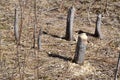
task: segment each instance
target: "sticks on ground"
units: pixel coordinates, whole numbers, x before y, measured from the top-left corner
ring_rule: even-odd
[[[69,41],[73,40],[73,34],[72,33],[73,29],[72,31],[73,27],[74,17],[75,12],[75,8],[73,7],[71,7],[68,12],[67,21],[66,31],[66,35],[65,36],[66,40],[70,40]]]
[[[81,33],[78,37],[78,41],[77,42],[75,54],[74,59],[73,61],[78,64],[83,64],[84,63],[84,59],[86,50],[87,42],[87,35],[85,33]]]

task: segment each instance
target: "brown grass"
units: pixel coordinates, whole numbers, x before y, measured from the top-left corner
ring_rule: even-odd
[[[89,23],[86,12],[89,2],[88,0],[84,0],[88,2],[83,3],[78,0],[75,1],[77,2],[67,0],[63,0],[64,4],[62,6],[60,0],[55,0],[54,2],[51,0],[42,0],[37,2],[37,20],[38,18],[37,35],[40,28],[41,27],[42,27],[44,34],[43,32],[42,39],[42,48],[39,52],[37,49],[37,45],[35,49],[32,48],[33,44],[33,34],[34,16],[33,1],[28,1],[26,5],[23,22],[23,29],[21,37],[21,44],[18,49],[18,53],[16,46],[13,33],[14,11],[15,6],[13,5],[16,3],[15,0],[9,0],[9,2],[7,2],[3,0],[1,0],[0,7],[2,11],[2,13],[0,13],[0,31],[2,34],[0,39],[1,43],[0,48],[0,79],[3,80],[37,80],[38,77],[41,80],[80,80],[113,80],[114,76],[114,69],[115,71],[118,56],[118,52],[120,49],[120,41],[119,14],[120,12],[118,7],[120,2],[119,1],[113,2],[109,0],[108,1],[108,6],[107,10],[108,12],[108,16],[107,14],[103,12],[102,25],[102,31],[104,35],[104,39],[100,40],[91,35],[95,34],[94,33],[96,17],[96,10],[93,8],[100,7],[100,2],[96,2],[95,4],[91,6],[91,10],[90,14],[91,26]],[[68,8],[72,5],[73,5],[73,3],[76,9],[76,17],[74,22],[74,26],[73,33],[74,31],[74,36],[77,36],[77,32],[82,31],[86,32],[88,34],[88,38],[89,42],[87,48],[85,59],[85,64],[82,66],[79,65],[71,62],[73,58],[75,53],[76,41],[67,41],[61,38],[65,36],[66,21],[66,17]],[[102,5],[102,12],[105,6],[104,1],[106,0],[103,0]],[[119,73],[117,77],[120,77]]]

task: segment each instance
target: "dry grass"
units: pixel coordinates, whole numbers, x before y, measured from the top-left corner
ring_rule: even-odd
[[[34,16],[33,1],[28,1],[26,5],[25,12],[24,12],[23,29],[21,37],[21,44],[17,50],[17,48],[15,43],[13,30],[14,12],[15,5],[15,0],[10,0],[7,2],[3,0],[1,0],[0,7],[0,11],[1,9],[2,13],[0,13],[0,33],[2,34],[0,40],[0,74],[0,79],[3,80],[38,80],[36,79],[43,80],[113,80],[114,76],[114,69],[115,71],[118,56],[118,52],[120,49],[120,33],[119,14],[120,16],[119,5],[120,1],[114,2],[110,2],[112,1],[108,0],[108,8],[107,10],[108,14],[103,13],[102,27],[102,31],[104,35],[104,39],[100,40],[92,36],[92,34],[94,34],[96,15],[97,11],[94,8],[100,7],[100,2],[96,2],[95,4],[91,6],[91,10],[90,14],[91,18],[91,25],[89,25],[89,21],[88,21],[86,9],[87,9],[89,2],[88,0],[84,0],[88,2],[83,3],[78,0],[75,1],[77,2],[67,0],[63,0],[64,4],[62,6],[61,3],[62,0],[54,0],[56,1],[48,0],[39,0],[37,3],[37,20],[38,18],[37,35],[39,30],[42,26],[43,32],[42,39],[42,49],[38,52],[37,47],[34,49],[32,48],[33,44],[33,34]],[[73,60],[76,45],[76,41],[67,41],[61,38],[65,36],[66,18],[68,8],[73,4],[75,5],[76,11],[76,17],[74,23],[74,36],[78,36],[76,35],[79,30],[86,32],[88,35],[89,42],[87,48],[85,60],[85,64],[82,66],[72,63],[72,58]],[[105,8],[105,4],[103,0],[102,5],[102,12]],[[120,77],[119,73],[117,77]]]

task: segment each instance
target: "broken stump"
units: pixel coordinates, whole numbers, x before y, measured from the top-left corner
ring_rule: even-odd
[[[86,50],[87,42],[87,37],[86,33],[81,33],[78,37],[78,41],[77,42],[75,54],[74,59],[73,61],[78,64],[83,64],[84,63],[84,59]]]

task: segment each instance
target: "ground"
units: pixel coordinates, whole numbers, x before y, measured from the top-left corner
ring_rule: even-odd
[[[119,6],[120,2],[119,0],[102,0],[103,1],[95,0],[80,0],[82,1],[76,0],[75,1],[69,0],[37,0],[37,25],[36,40],[38,36],[38,32],[41,27],[43,32],[42,37],[42,46],[41,50],[37,50],[37,42],[36,42],[36,46],[34,49],[33,46],[33,40],[34,22],[35,18],[34,17],[34,1],[30,0],[26,1],[26,7],[24,8],[23,17],[23,27],[21,37],[21,43],[19,47],[17,49],[17,47],[14,35],[14,14],[15,4],[20,4],[16,1],[14,0],[1,0],[0,3],[0,44],[0,80],[56,80],[113,80],[114,78],[115,71],[119,53],[120,49],[120,4]],[[74,38],[77,38],[79,30],[80,31],[82,31],[86,33],[88,37],[88,43],[86,52],[85,57],[84,65],[81,65],[73,63],[72,61],[75,55],[76,41],[68,41],[63,38],[65,36],[66,24],[67,12],[68,10],[73,4],[76,10],[74,22],[73,31]],[[95,29],[95,25],[97,14],[98,12],[102,12],[102,20],[101,29],[103,35],[103,39],[99,39],[93,36]],[[118,80],[120,79],[120,75],[118,72]],[[20,8],[18,8],[19,12],[20,12]],[[20,18],[20,14],[19,15],[19,20]]]

